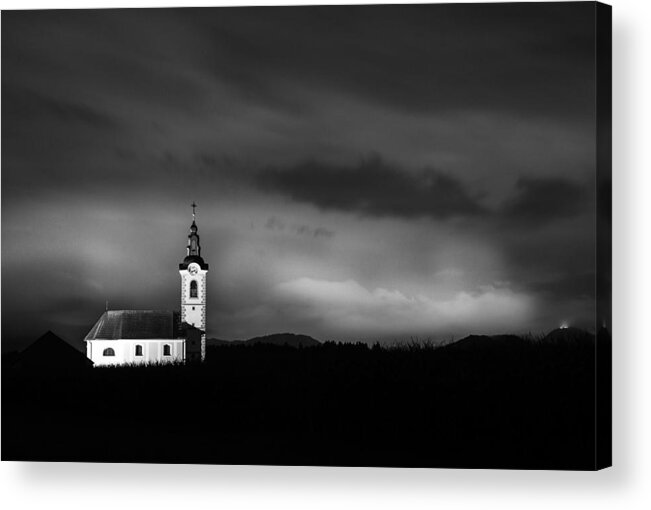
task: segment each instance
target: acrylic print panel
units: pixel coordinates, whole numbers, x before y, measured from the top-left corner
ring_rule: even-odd
[[[591,2],[99,10],[3,11],[2,16],[2,460],[37,461],[197,463],[595,470],[610,465],[610,129],[610,6]]]

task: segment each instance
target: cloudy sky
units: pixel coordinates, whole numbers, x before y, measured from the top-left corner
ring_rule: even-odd
[[[209,264],[208,336],[230,339],[287,331],[308,334],[322,340],[450,339],[476,333],[547,331],[564,322],[590,328],[594,322],[595,162],[594,4],[551,4],[248,8],[2,12],[2,348],[17,349],[49,328],[77,344],[106,307],[179,309],[178,263],[183,259],[194,200],[204,257]]]

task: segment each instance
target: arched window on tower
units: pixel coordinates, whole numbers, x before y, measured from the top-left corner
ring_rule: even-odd
[[[115,356],[115,352],[113,348],[107,348],[103,350],[103,356]]]
[[[197,282],[196,280],[192,280],[190,284],[190,297],[193,298],[197,298],[198,296],[198,289]]]
[[[136,345],[135,348],[135,356],[143,356],[143,346],[141,345]]]
[[[165,344],[163,347],[163,355],[166,356],[171,356],[171,347],[169,344]]]

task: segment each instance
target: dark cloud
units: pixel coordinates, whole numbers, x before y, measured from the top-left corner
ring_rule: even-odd
[[[25,89],[19,89],[12,87],[3,87],[2,96],[5,113],[14,118],[20,118],[24,122],[33,120],[37,121],[52,120],[64,123],[78,123],[86,127],[92,127],[100,129],[108,129],[117,127],[117,121],[110,115],[82,102],[77,102],[59,99]]]
[[[265,224],[265,229],[280,231],[287,231],[299,235],[303,235],[316,238],[322,237],[325,238],[330,238],[334,236],[335,232],[326,228],[321,226],[317,227],[313,227],[306,224],[288,223],[282,219],[273,216],[268,218]]]
[[[268,218],[265,224],[265,228],[271,230],[276,230],[283,231],[286,227],[286,226],[285,222],[274,216]]]
[[[257,183],[262,189],[281,193],[296,201],[310,203],[320,208],[347,211],[372,216],[391,216],[403,218],[413,218],[426,217],[442,219],[458,216],[472,216],[485,212],[477,198],[471,195],[462,183],[453,177],[431,169],[424,169],[416,173],[412,173],[386,163],[378,156],[361,161],[357,166],[350,167],[330,165],[311,160],[286,169],[269,168],[259,173]]]
[[[313,232],[314,237],[324,237],[329,238],[334,236],[334,231],[329,230],[323,227],[316,227],[318,228],[314,229],[314,234]]]
[[[590,298],[594,299],[595,293],[595,272],[578,272],[566,274],[556,278],[544,281],[532,282],[525,285],[526,289],[546,296],[553,299],[581,299]]]
[[[581,184],[568,179],[558,178],[521,178],[517,181],[515,196],[506,201],[502,208],[501,212],[506,219],[528,226],[536,226],[557,221],[561,219],[570,218],[586,210],[586,201],[589,195]]]
[[[376,6],[371,10],[363,6],[303,7],[296,9],[260,9],[261,16],[253,17],[245,9],[225,9],[218,13],[204,10],[186,10],[183,14],[206,28],[212,42],[206,55],[214,66],[215,75],[227,81],[250,100],[290,104],[284,85],[288,80],[312,88],[345,91],[364,101],[370,101],[413,112],[447,111],[459,109],[504,110],[548,116],[552,114],[585,119],[593,115],[594,91],[586,86],[594,72],[594,41],[593,6],[588,3],[575,3],[562,6],[552,3],[533,4]]]

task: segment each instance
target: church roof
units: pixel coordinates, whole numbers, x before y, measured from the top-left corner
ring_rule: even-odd
[[[104,313],[85,337],[85,341],[92,340],[146,339],[170,339],[179,338],[179,316],[178,312],[162,310],[109,310]]]

